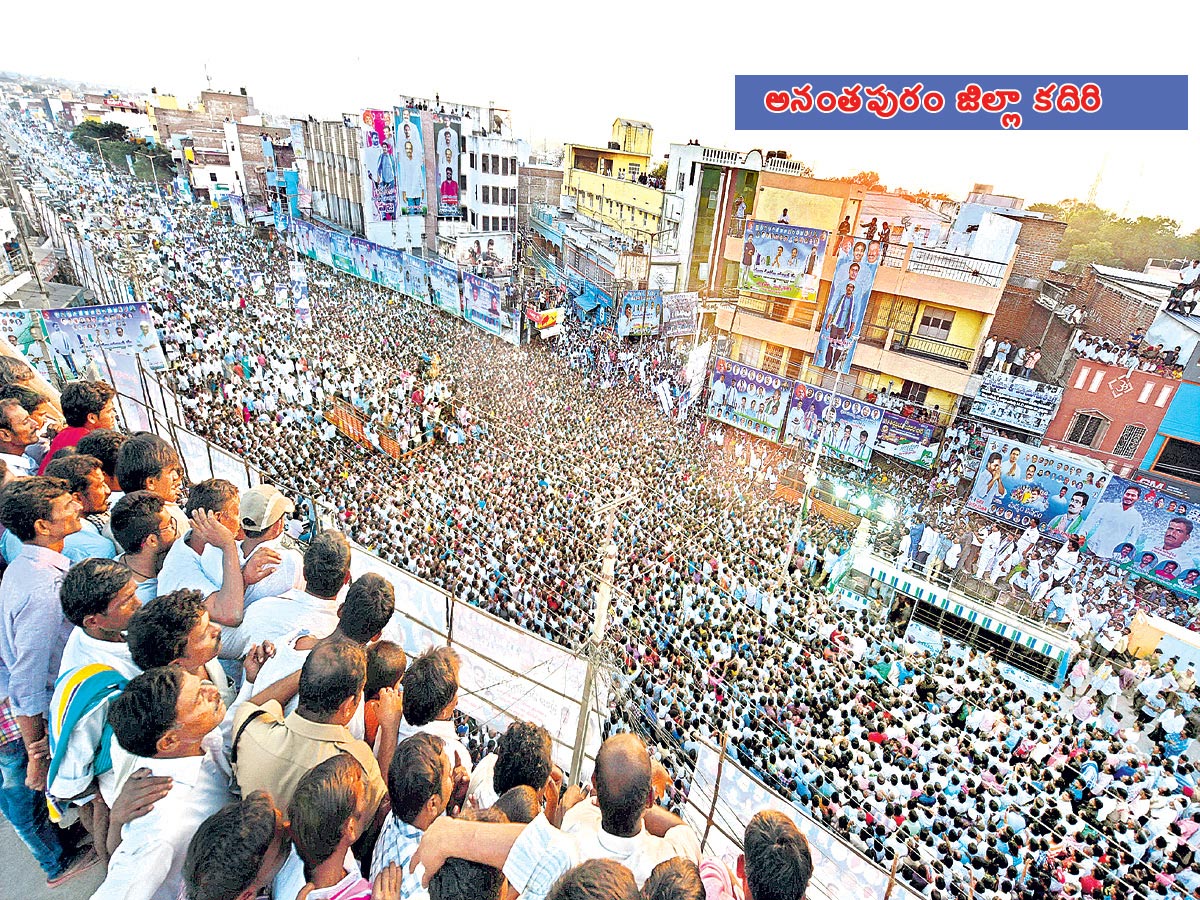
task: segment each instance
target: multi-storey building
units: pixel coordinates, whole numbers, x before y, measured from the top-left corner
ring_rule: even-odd
[[[341,119],[320,121],[312,117],[292,122],[301,125],[307,163],[307,190],[311,192],[313,219],[317,222],[363,234],[363,218],[360,167],[361,142],[359,120],[356,115],[344,114]]]

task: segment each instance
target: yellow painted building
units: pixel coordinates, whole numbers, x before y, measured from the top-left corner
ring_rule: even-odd
[[[908,242],[898,233],[889,244],[878,268],[849,376],[845,376],[843,392],[861,396],[888,388],[948,419],[976,366],[978,349],[990,328],[1013,264],[972,258]],[[725,311],[717,319],[719,329],[731,329],[733,356],[741,362],[811,383],[829,383],[833,375],[811,365],[836,265],[836,238],[839,225],[849,216],[852,234],[858,236],[871,216],[871,196],[861,187],[770,171],[769,160],[758,176],[745,217],[772,223],[785,219],[792,225],[831,231],[815,302],[793,300],[739,289],[737,312]],[[723,181],[715,221],[722,223],[721,264],[712,281],[718,287],[736,286],[743,248],[741,230],[728,212],[748,191],[736,192],[737,179]]]
[[[573,204],[577,214],[584,215],[627,236],[632,240],[644,242],[661,229],[665,193],[638,181],[651,170],[653,129],[648,123],[619,118],[613,122],[610,142],[607,147],[578,144],[565,144],[563,195]]]

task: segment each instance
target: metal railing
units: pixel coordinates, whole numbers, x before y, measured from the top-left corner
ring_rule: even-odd
[[[964,369],[968,369],[975,352],[974,348],[952,344],[936,339],[908,333],[899,333],[894,335],[890,349],[897,352],[930,359]]]
[[[910,272],[922,274],[990,287],[1001,287],[1004,283],[1008,264],[992,261],[960,256],[944,251],[913,247],[910,253],[906,270]]]

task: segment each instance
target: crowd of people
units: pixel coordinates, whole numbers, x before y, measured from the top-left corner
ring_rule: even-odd
[[[1134,330],[1123,344],[1100,335],[1078,332],[1071,345],[1071,351],[1080,357],[1127,369],[1129,374],[1139,371],[1177,380],[1181,379],[1186,360],[1181,359],[1181,346],[1169,348],[1161,344],[1152,344],[1146,341],[1144,332]]]
[[[183,462],[164,440],[114,429],[112,389],[87,380],[68,384],[57,406],[13,368],[0,402],[7,480],[0,507],[12,560],[0,588],[0,692],[9,696],[5,783],[28,791],[3,809],[55,883],[104,857],[109,872],[99,896],[236,897],[274,882],[276,897],[416,896],[424,888],[407,866],[415,853],[443,896],[498,895],[501,871],[512,890],[531,896],[802,897],[812,868],[804,840],[790,819],[764,811],[744,824],[744,868],[703,857],[695,834],[679,818],[700,749],[725,744],[730,759],[928,898],[1044,896],[1065,891],[1119,897],[1199,897],[1200,809],[1188,737],[1197,725],[1194,674],[1165,660],[1134,665],[1121,658],[1128,585],[1114,579],[1097,610],[1066,599],[1092,589],[1087,563],[1063,561],[1057,544],[965,518],[936,476],[832,466],[825,475],[897,497],[906,565],[971,572],[1015,592],[1048,573],[1047,614],[1095,634],[1097,671],[1063,693],[1030,694],[983,655],[914,644],[877,604],[848,609],[823,589],[856,535],[834,520],[811,515],[790,547],[795,511],[770,490],[782,462],[718,446],[719,429],[692,414],[665,415],[657,395],[685,390],[679,359],[654,340],[632,344],[572,322],[554,343],[515,348],[422,304],[337,273],[311,270],[312,327],[292,321],[224,276],[220,260],[286,282],[289,251],[274,237],[252,236],[212,209],[171,202],[95,171],[63,143],[11,123],[83,188],[66,202],[78,219],[165,224],[143,259],[162,342],[190,428],[252,463],[271,485],[243,492],[216,478],[181,489]],[[350,581],[344,535],[450,594],[573,649],[587,639],[601,547],[612,536],[620,553],[606,648],[616,672],[590,799],[549,764],[549,735],[537,723],[516,723],[499,735],[456,717],[457,664],[444,647],[407,658],[393,624],[392,588],[376,575]],[[333,399],[353,406],[373,428],[420,438],[400,460],[340,436],[322,417]],[[71,720],[55,679],[99,662],[119,675]],[[287,521],[304,502],[328,517],[302,554],[282,540]],[[91,840],[37,817],[39,790],[82,818]],[[611,536],[595,506],[620,497]],[[74,751],[52,772],[48,737]],[[1131,698],[1155,713],[1143,729],[1127,707]],[[103,722],[112,727],[111,758],[101,757]]]

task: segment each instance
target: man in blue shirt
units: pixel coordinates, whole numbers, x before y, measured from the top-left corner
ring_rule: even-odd
[[[108,515],[108,500],[111,493],[99,459],[81,454],[76,454],[51,461],[46,468],[46,475],[67,481],[74,496],[82,505],[81,529],[65,539],[63,554],[74,564],[89,558],[113,559],[117,556],[115,544],[102,534]]]

